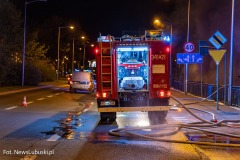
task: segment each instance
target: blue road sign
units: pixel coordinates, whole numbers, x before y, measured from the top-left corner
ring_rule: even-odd
[[[203,56],[202,56],[198,53],[177,53],[177,64],[189,64],[202,63],[203,61]]]
[[[216,49],[220,49],[221,47],[227,40],[218,30],[217,32],[212,35],[209,39],[209,42],[211,42],[211,44],[215,46]]]

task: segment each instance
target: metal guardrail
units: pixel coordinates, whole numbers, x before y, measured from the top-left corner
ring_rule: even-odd
[[[202,86],[200,82],[188,82],[188,84],[187,93],[188,93],[205,98],[209,97],[208,99],[216,100],[216,94],[212,94],[216,91],[216,85],[214,84],[207,84],[203,83]],[[233,86],[232,89],[232,106],[235,106],[240,107],[240,86]],[[220,103],[221,101],[222,103],[227,104],[228,86],[224,87],[225,86],[219,86],[219,95],[218,99]],[[184,82],[178,81],[173,81],[172,86],[173,88],[184,92]],[[211,95],[213,96],[210,96]]]

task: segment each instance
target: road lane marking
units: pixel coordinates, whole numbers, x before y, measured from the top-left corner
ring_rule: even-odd
[[[49,139],[48,137],[47,141],[56,141],[62,136],[60,136],[56,134],[52,135]]]
[[[57,93],[54,95],[59,95],[61,93]]]
[[[48,95],[50,96],[46,96],[49,98],[53,97],[55,95]]]
[[[17,106],[14,106],[6,108],[3,110],[9,110],[19,107]]]
[[[190,122],[189,119],[188,119],[185,117],[172,117],[175,121],[179,122],[183,122],[187,123]]]
[[[27,104],[30,104],[34,102],[35,101],[29,101],[31,102],[27,102]]]
[[[38,98],[40,99],[36,99],[39,100],[44,100],[46,98]]]

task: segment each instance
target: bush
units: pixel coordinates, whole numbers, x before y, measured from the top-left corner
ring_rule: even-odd
[[[29,85],[33,86],[34,85],[38,85],[41,81],[41,72],[38,68],[31,64],[27,64],[25,67],[25,76],[24,81],[25,79],[25,85]]]
[[[44,82],[50,82],[55,80],[56,78],[56,73],[54,68],[55,67],[50,64],[50,62],[49,64],[47,60],[41,60],[43,61],[39,61],[34,64],[41,72],[41,79],[42,77],[41,81]]]
[[[5,75],[4,80],[2,84],[5,85],[21,85],[22,77],[22,65],[19,63],[12,63],[14,64],[10,65],[6,71],[7,73]]]

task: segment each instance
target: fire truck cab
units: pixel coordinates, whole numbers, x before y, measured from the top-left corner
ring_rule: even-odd
[[[166,116],[169,109],[170,87],[169,75],[170,65],[170,38],[164,36],[163,30],[146,30],[144,36],[137,37],[126,35],[120,38],[118,38],[111,36],[100,36],[98,39],[99,51],[96,55],[96,70],[97,90],[96,94],[98,109],[100,113],[101,121],[108,121],[106,120],[115,121],[116,119],[116,112],[132,112],[137,111],[148,112],[148,116],[151,124],[156,124],[161,122]]]

